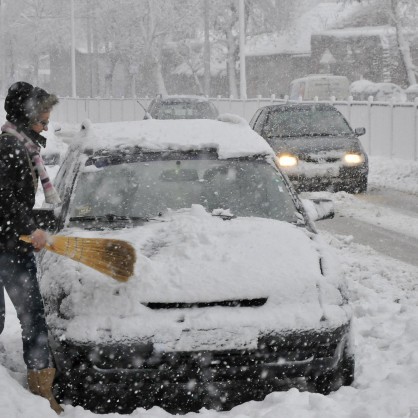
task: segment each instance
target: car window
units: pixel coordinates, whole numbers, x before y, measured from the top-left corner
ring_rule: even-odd
[[[214,119],[218,116],[218,112],[212,103],[201,101],[168,101],[166,102],[161,102],[160,105],[156,111],[156,118],[161,119]]]
[[[285,137],[308,136],[335,136],[352,134],[352,130],[341,114],[337,111],[332,109],[317,109],[313,107],[307,107],[299,108],[295,108],[279,110],[270,112],[263,131],[267,137]]]
[[[249,124],[253,130],[254,128],[255,130],[255,123],[257,120],[262,110],[263,109],[258,109],[253,116],[250,121]]]
[[[257,120],[255,124],[253,129],[258,133],[261,135],[263,130],[268,112],[265,109],[260,115]]]
[[[150,104],[148,108],[148,113],[152,114],[155,110],[156,106],[156,102],[155,99],[153,99]]]
[[[156,161],[124,163],[80,173],[70,208],[70,217],[115,215],[134,217],[154,217],[170,209],[175,210],[190,207],[194,204],[201,204],[210,212],[219,209],[229,210],[235,216],[252,216],[277,219],[292,222],[296,222],[296,211],[293,200],[279,172],[265,161],[219,160],[161,160]]]

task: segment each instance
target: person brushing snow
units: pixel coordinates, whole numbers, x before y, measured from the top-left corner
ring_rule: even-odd
[[[16,82],[9,88],[4,107],[6,111],[6,123],[1,127],[2,133],[0,140],[0,291],[2,295],[4,287],[15,307],[22,329],[23,355],[28,371],[28,387],[31,392],[47,399],[50,403],[52,409],[58,414],[64,411],[52,395],[52,385],[56,370],[50,367],[47,325],[45,321],[44,307],[37,280],[37,270],[33,251],[39,251],[45,246],[47,239],[47,232],[38,228],[32,212],[39,180],[43,188],[46,202],[58,204],[60,200],[49,178],[40,155],[41,146],[46,146],[46,139],[40,133],[48,130],[49,119],[51,110],[58,102],[58,98],[42,89],[25,82]],[[19,235],[31,235],[31,244],[26,244],[19,240]],[[0,297],[0,313],[4,312],[4,300]]]

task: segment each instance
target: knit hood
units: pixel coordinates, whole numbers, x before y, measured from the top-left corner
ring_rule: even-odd
[[[20,81],[15,83],[9,88],[7,96],[5,100],[4,108],[6,112],[6,119],[15,125],[20,129],[24,128],[28,129],[30,125],[37,118],[40,113],[47,111],[59,101],[56,96],[48,93],[41,88],[35,87],[28,83]]]

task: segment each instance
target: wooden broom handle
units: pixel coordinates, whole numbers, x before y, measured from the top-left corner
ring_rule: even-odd
[[[30,244],[32,243],[31,236],[29,235],[20,235],[19,238],[20,240]]]

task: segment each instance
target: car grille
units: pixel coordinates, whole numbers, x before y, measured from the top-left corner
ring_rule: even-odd
[[[309,155],[304,155],[300,157],[300,159],[306,162],[313,163],[334,163],[339,161],[342,159],[339,157],[325,157]]]
[[[257,298],[255,299],[243,299],[220,301],[206,302],[184,303],[180,302],[168,303],[156,303],[152,302],[144,304],[146,306],[151,309],[157,310],[164,309],[184,309],[197,308],[218,307],[216,306],[225,307],[258,307],[262,306],[267,302],[267,298]]]
[[[277,335],[273,334],[259,337],[257,349],[229,350],[160,352],[154,351],[152,342],[130,343],[126,342],[112,345],[98,345],[93,347],[68,345],[68,341],[62,343],[68,368],[93,367],[104,372],[109,371],[124,370],[139,371],[150,378],[163,378],[174,374],[180,380],[189,379],[191,374],[198,377],[202,370],[212,370],[222,381],[222,376],[228,374],[234,369],[240,373],[254,368],[272,365],[282,365],[290,368],[294,366],[291,362],[308,362],[315,358],[329,358],[333,356],[337,346],[347,333],[349,329],[349,323],[334,330],[320,331],[303,331]]]

